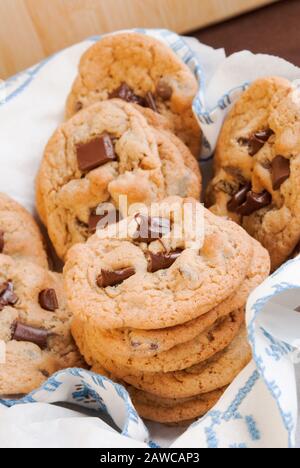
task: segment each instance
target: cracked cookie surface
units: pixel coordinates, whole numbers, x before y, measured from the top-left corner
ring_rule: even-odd
[[[59,256],[64,258],[68,249],[77,242],[84,242],[95,229],[97,222],[102,218],[96,214],[97,208],[105,207],[107,203],[113,206],[112,215],[122,216],[122,206],[120,206],[120,196],[126,196],[129,206],[135,203],[149,204],[172,195],[191,196],[199,200],[201,191],[201,177],[198,165],[186,146],[173,135],[164,130],[159,130],[149,125],[145,119],[132,105],[118,99],[102,102],[82,111],[58,129],[48,143],[37,179],[36,186],[37,208],[41,218],[48,229],[49,235]]]
[[[253,83],[237,102],[228,116],[221,132],[216,152],[215,176],[208,190],[208,203],[214,213],[232,218],[239,223],[269,251],[273,270],[280,266],[292,253],[300,239],[300,192],[299,188],[300,164],[300,91],[293,88],[290,82],[284,79],[274,77],[261,79]]]
[[[84,365],[70,332],[71,314],[67,308],[63,288],[63,283],[61,275],[50,272],[32,263],[22,260],[15,260],[5,255],[0,255],[0,340],[6,344],[5,364],[0,364],[0,394],[5,395],[25,394],[37,388],[55,372],[65,368]]]
[[[64,271],[65,284],[69,307],[76,316],[101,328],[119,328],[130,327],[148,330],[169,327],[184,323],[208,312],[223,301],[234,292],[245,277],[250,264],[253,247],[251,238],[236,224],[216,217],[194,200],[172,197],[152,207],[151,216],[142,211],[137,212],[116,225],[111,225],[106,229],[100,230],[84,244],[78,244],[69,251]],[[183,213],[183,231],[179,237],[176,231],[178,226],[175,221],[173,207]],[[141,236],[138,231],[145,227],[146,223],[147,233]],[[199,237],[199,218],[204,232]]]
[[[120,97],[125,100],[155,111],[163,115],[170,123],[171,127],[190,149],[195,156],[199,157],[201,141],[201,131],[192,110],[192,102],[198,90],[198,84],[193,74],[171,49],[158,40],[144,35],[133,33],[123,33],[105,37],[95,44],[83,55],[79,67],[79,73],[74,83],[66,105],[66,115],[68,119],[78,111],[96,102],[105,100],[113,97]]]
[[[41,234],[37,225],[30,213],[15,201],[3,193],[0,193],[0,253],[8,255],[17,258],[26,259],[43,267],[48,268],[48,262]]]

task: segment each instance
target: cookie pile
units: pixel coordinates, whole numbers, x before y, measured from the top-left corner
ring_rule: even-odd
[[[299,252],[300,232],[300,198],[299,193],[300,157],[300,104],[299,93],[287,79],[271,77],[256,80],[236,103],[226,119],[220,135],[215,157],[215,176],[210,185],[207,196],[208,205],[215,214],[229,217],[240,224],[270,252],[273,271],[295,253]]]
[[[68,304],[75,317],[72,327],[73,335],[88,364],[96,371],[104,372],[126,385],[139,412],[145,418],[166,423],[186,422],[202,415],[213,406],[224,390],[249,361],[251,357],[244,324],[244,307],[250,292],[268,276],[270,268],[269,256],[265,249],[236,224],[216,217],[194,200],[174,197],[152,207],[151,216],[139,211],[125,219],[98,232],[85,243],[73,246],[68,253],[64,273]],[[176,223],[168,208],[176,204],[186,217],[185,205],[193,206],[192,214],[181,237],[175,236]],[[197,223],[196,216],[202,210],[203,215],[204,237],[200,239],[196,230]]]
[[[0,378],[0,395],[10,395],[25,394],[37,388],[53,373],[64,368],[84,365],[70,332],[71,314],[66,304],[62,278],[60,274],[48,271],[47,257],[40,232],[31,215],[23,208],[4,194],[0,194],[0,341],[1,345]]]

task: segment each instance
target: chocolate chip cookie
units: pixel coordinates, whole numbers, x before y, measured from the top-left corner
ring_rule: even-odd
[[[69,306],[74,315],[93,324],[97,327],[108,329],[130,327],[147,330],[169,327],[184,323],[208,312],[227,298],[237,289],[249,268],[253,251],[253,245],[250,237],[236,224],[216,217],[194,200],[173,197],[152,206],[151,212],[143,210],[137,212],[117,224],[109,226],[90,238],[86,244],[78,244],[69,251],[64,271],[65,283]],[[177,217],[178,213],[183,217],[178,221]]]
[[[133,358],[148,358],[156,356],[157,354],[165,352],[178,345],[189,342],[210,328],[219,320],[226,316],[233,311],[244,307],[251,292],[263,282],[268,276],[270,272],[270,260],[268,252],[259,243],[253,239],[253,247],[252,262],[246,276],[242,281],[237,290],[223,302],[214,308],[209,312],[191,321],[172,327],[154,330],[125,329],[105,330],[98,328],[93,328],[93,332],[94,340],[104,349],[109,350],[110,356],[114,359],[130,360]]]
[[[47,268],[48,266],[47,256],[45,251],[41,234],[32,216],[23,207],[6,195],[0,192],[0,253],[12,256],[16,258],[23,258],[38,264],[43,267]]]
[[[61,275],[50,272],[34,264],[24,260],[16,260],[1,253],[0,258],[0,342],[5,343],[5,355],[1,356],[0,371],[0,394],[5,395],[25,394],[37,388],[55,372],[64,368],[84,365],[70,332],[71,314],[67,308],[62,285]]]
[[[246,330],[244,325],[238,335],[225,350],[217,354],[210,359],[201,363],[183,370],[168,373],[134,372],[128,367],[118,365],[115,361],[102,355],[99,364],[117,378],[122,380],[136,388],[152,394],[162,398],[190,398],[198,395],[205,394],[229,385],[241,371],[251,361],[251,349],[248,343]]]
[[[226,348],[239,332],[245,316],[244,309],[233,312],[223,319],[217,322],[195,338],[185,343],[180,344],[167,351],[146,358],[134,357],[130,358],[120,356],[116,356],[113,350],[105,346],[105,342],[97,340],[98,334],[94,332],[95,328],[81,321],[78,326],[83,325],[82,333],[84,334],[84,338],[93,356],[93,360],[99,361],[103,355],[114,360],[118,364],[132,370],[132,372],[138,371],[153,372],[169,372],[181,370],[204,361]],[[78,325],[75,319],[72,329],[76,337],[81,331],[75,329]],[[100,359],[97,358],[99,353]]]
[[[198,83],[192,72],[176,55],[171,49],[160,41],[145,35],[133,33],[121,33],[104,37],[90,48],[82,57],[79,67],[79,71],[66,105],[66,114],[68,119],[82,109],[96,102],[114,98],[119,98],[144,108],[149,108],[155,112],[161,114],[167,118],[175,132],[191,150],[195,156],[199,157],[201,142],[201,131],[192,110],[192,104],[198,90]]]
[[[230,217],[240,223],[249,233],[263,244],[270,253],[273,271],[282,264],[291,254],[300,240],[300,192],[298,183],[300,168],[300,95],[298,90],[294,89],[289,81],[277,77],[261,79],[252,84],[233,107],[223,126],[217,148],[215,166],[216,173],[208,191],[208,202],[214,213]]]
[[[128,206],[137,203],[149,204],[170,195],[191,196],[199,200],[201,191],[201,175],[197,164],[186,146],[173,135],[163,130],[159,130],[149,125],[145,119],[132,105],[118,99],[101,102],[80,112],[56,131],[47,146],[37,179],[37,209],[48,230],[49,235],[59,256],[63,259],[67,251],[73,244],[84,241],[95,231],[97,226],[116,221],[122,217],[127,207],[121,204],[121,196],[126,196]]]

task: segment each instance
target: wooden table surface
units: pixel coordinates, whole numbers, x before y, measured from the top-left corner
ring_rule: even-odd
[[[4,78],[30,66],[58,50],[80,41],[86,37],[123,28],[140,27],[159,27],[168,28],[178,32],[186,32],[233,16],[278,0],[0,0],[0,78]]]

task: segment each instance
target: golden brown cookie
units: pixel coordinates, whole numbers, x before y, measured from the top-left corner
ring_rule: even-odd
[[[201,177],[199,167],[189,151],[180,140],[163,129],[159,130],[149,125],[141,113],[133,105],[117,99],[98,103],[91,107],[82,111],[60,127],[54,134],[47,145],[36,183],[36,200],[38,212],[47,229],[59,257],[64,258],[68,249],[77,242],[84,242],[96,229],[97,222],[103,220],[99,209],[108,214],[109,222],[114,221],[127,214],[122,197],[127,197],[126,204],[143,203],[148,205],[172,195],[189,196],[199,199],[201,192]]]
[[[66,115],[68,119],[80,110],[89,106],[94,103],[116,97],[162,114],[170,123],[171,127],[175,132],[190,149],[195,156],[199,157],[201,142],[201,131],[192,110],[192,104],[198,90],[198,84],[193,74],[171,49],[160,41],[145,35],[134,33],[121,33],[105,37],[88,49],[81,59],[78,74],[67,102],[66,109]]]
[[[69,306],[74,315],[96,327],[108,329],[130,327],[148,330],[169,327],[184,323],[208,312],[222,302],[234,292],[244,279],[249,268],[253,251],[252,239],[236,224],[216,217],[194,200],[174,197],[153,206],[151,212],[139,211],[115,225],[111,225],[106,229],[100,230],[84,244],[78,244],[69,251],[64,271],[65,283]],[[175,213],[183,214],[182,220],[183,231],[177,232],[180,225],[176,221]],[[203,237],[201,232],[204,227]]]
[[[118,365],[112,360],[102,355],[98,362],[101,366],[113,375],[138,389],[142,390],[162,398],[188,398],[207,393],[229,385],[241,371],[251,361],[251,349],[248,343],[246,330],[244,325],[239,334],[225,350],[217,354],[210,359],[204,362],[180,371],[165,373],[132,372],[130,368]],[[93,359],[89,350],[85,345],[80,346],[81,335],[77,339],[73,329],[73,334],[79,347],[81,352],[86,356],[89,364],[93,366]]]
[[[244,306],[251,292],[257,287],[266,279],[270,272],[270,260],[268,252],[256,241],[253,238],[252,242],[254,247],[252,258],[252,262],[246,276],[242,281],[236,291],[223,302],[214,308],[209,312],[191,321],[172,327],[154,330],[142,330],[129,328],[125,329],[105,330],[98,328],[93,328],[93,334],[95,339],[101,346],[109,351],[111,357],[117,360],[119,356],[123,359],[152,357],[169,350],[175,346],[192,340],[214,325],[216,321],[234,311]]]
[[[71,315],[66,305],[61,275],[50,272],[32,263],[22,260],[16,260],[4,255],[0,255],[0,340],[5,346],[5,363],[0,363],[0,394],[7,395],[25,394],[37,388],[55,372],[65,368],[84,365],[70,332]]]
[[[38,227],[30,213],[24,208],[5,194],[0,193],[0,253],[12,256],[16,258],[26,259],[43,267],[48,268],[48,263],[47,256],[45,251],[42,237]]]
[[[299,188],[300,162],[300,91],[293,88],[290,82],[281,78],[272,77],[260,79],[253,83],[237,102],[227,117],[220,135],[216,152],[215,169],[215,176],[208,189],[208,203],[215,214],[231,217],[239,223],[270,252],[273,271],[287,260],[300,240],[300,192]]]

